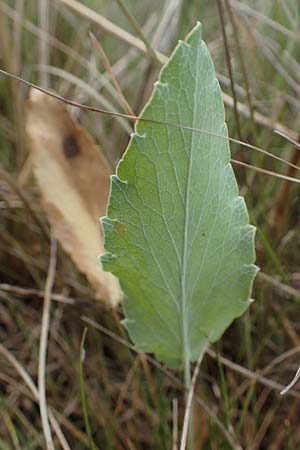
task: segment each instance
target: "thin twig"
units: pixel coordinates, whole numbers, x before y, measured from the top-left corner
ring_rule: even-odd
[[[211,349],[207,349],[207,354],[213,358],[213,359],[217,359],[219,357],[220,362],[225,366],[247,378],[264,385],[271,389],[276,391],[280,393],[284,388],[285,386],[281,384],[267,378],[244,367],[237,364],[222,356],[217,356],[217,353]],[[296,398],[300,399],[300,393],[294,390],[289,390],[289,394]]]
[[[149,55],[155,64],[159,66],[160,67],[162,63],[161,62],[158,57],[156,51],[153,49],[151,44],[147,37],[142,31],[139,25],[136,21],[134,17],[127,8],[123,0],[116,0],[118,4],[127,18],[132,27],[141,40],[145,45],[148,51]]]
[[[241,145],[245,147],[262,153],[298,170],[300,170],[300,167],[295,165],[263,149],[258,147],[231,137],[222,135],[214,132],[176,123],[140,117],[106,110],[86,105],[70,100],[27,81],[10,73],[0,69],[0,74],[13,78],[56,99],[65,103],[82,109],[104,114],[114,117],[123,117],[131,120],[135,119],[141,122],[146,122],[164,126],[169,126],[175,128],[196,132],[226,140]],[[232,160],[231,161],[262,173],[300,183],[300,179],[292,178],[287,177],[276,172],[273,172],[244,163],[240,161]]]
[[[284,138],[289,142],[299,149],[300,151],[300,143],[298,142],[292,137],[288,135],[282,131],[275,129],[274,128],[274,133],[279,135],[280,136]]]
[[[280,392],[281,395],[285,395],[296,383],[299,380],[300,376],[300,367],[298,367],[297,371],[294,377],[290,383]]]
[[[266,175],[271,176],[284,180],[290,181],[295,183],[300,184],[300,179],[295,178],[284,175],[277,172],[275,172],[259,167],[253,166],[244,162],[233,159],[230,161],[234,164],[240,165],[255,171]]]
[[[109,61],[105,53],[103,48],[92,32],[90,32],[90,38],[93,46],[99,55],[107,72],[108,72],[116,90],[117,91],[126,111],[129,115],[133,116],[135,115],[132,109],[126,99],[123,93],[115,76]],[[135,119],[132,121],[135,122]]]
[[[281,282],[276,278],[269,275],[265,273],[260,271],[257,276],[258,280],[260,280],[267,283],[279,291],[279,292],[287,297],[291,297],[300,300],[300,290],[296,289],[293,287]]]
[[[42,319],[40,341],[39,354],[38,377],[39,405],[42,425],[47,448],[47,450],[55,450],[52,438],[51,431],[48,419],[48,411],[46,397],[46,369],[47,347],[50,317],[51,297],[52,289],[54,284],[56,268],[57,242],[56,240],[52,235],[51,239],[50,260],[45,289],[45,293]]]
[[[49,31],[49,5],[48,0],[38,0],[38,14],[40,29],[44,31],[46,35]],[[38,41],[38,47],[39,65],[44,66],[49,64],[49,49],[48,44],[46,40],[42,39]],[[49,86],[49,77],[47,72],[40,70],[39,73],[39,84],[46,88]]]
[[[190,418],[192,409],[192,405],[195,388],[197,379],[199,372],[200,366],[207,348],[208,342],[203,346],[201,351],[194,370],[193,374],[190,388],[188,394],[185,411],[183,426],[180,450],[185,450],[187,441],[189,426]],[[191,443],[192,448],[194,443]]]
[[[25,288],[8,284],[4,283],[0,283],[0,291],[6,292],[7,293],[25,297],[32,296],[41,297],[39,298],[44,298],[45,294],[45,291],[40,290],[32,288]],[[63,303],[72,305],[75,304],[75,299],[61,294],[52,293],[51,298],[55,301]]]
[[[25,383],[33,395],[33,396],[38,403],[39,397],[38,390],[32,379],[24,368],[17,360],[14,355],[10,352],[0,343],[0,352],[10,363],[14,367]],[[54,415],[52,410],[49,408],[49,418],[52,426],[60,442],[63,449],[66,450],[71,450]]]
[[[142,41],[116,25],[91,9],[75,0],[56,0],[69,7],[89,20],[93,22],[105,31],[114,35],[123,41],[146,54],[147,49]],[[264,127],[272,129],[274,128],[280,129],[291,135],[296,135],[292,130],[288,130],[284,125],[278,122],[274,123],[274,121],[268,117],[265,116],[257,111],[255,111],[254,116],[255,122]],[[250,116],[248,106],[238,102],[237,103],[238,112],[242,115],[247,118]],[[232,108],[233,108],[233,98],[229,95],[225,93],[222,93],[224,104]],[[168,57],[160,52],[156,51],[157,56],[162,64],[167,63]]]

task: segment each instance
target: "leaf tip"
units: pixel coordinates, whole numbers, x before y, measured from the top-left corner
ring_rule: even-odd
[[[185,42],[189,44],[194,44],[194,43],[198,44],[202,39],[202,26],[201,22],[197,21],[195,26],[186,37]]]

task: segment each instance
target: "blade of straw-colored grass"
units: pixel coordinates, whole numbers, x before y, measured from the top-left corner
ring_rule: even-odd
[[[284,388],[280,393],[281,395],[285,395],[289,390],[293,388],[297,381],[299,380],[300,376],[300,367],[299,367],[294,377],[290,383],[285,387]]]
[[[59,95],[49,91],[12,74],[0,69],[0,74],[13,78],[33,88],[67,104],[83,109],[108,115],[115,117],[128,118],[126,119],[134,120],[133,119],[151,123],[163,126],[168,126],[201,133],[211,136],[217,137],[221,139],[225,139],[247,148],[253,149],[296,169],[300,171],[300,167],[296,166],[281,158],[256,146],[247,143],[230,137],[225,137],[220,134],[181,124],[170,122],[164,122],[153,119],[149,119],[141,118],[137,116],[133,116],[126,114],[109,111],[103,109],[85,105],[75,101],[69,100]],[[256,171],[279,178],[286,179],[300,184],[300,179],[287,177],[276,172],[269,171],[261,168],[255,167],[241,161],[232,160],[230,160],[234,163],[242,165]]]
[[[149,55],[154,63],[159,66],[162,64],[158,57],[156,52],[152,47],[150,42],[146,35],[143,32],[134,17],[128,9],[123,1],[124,0],[116,0],[119,6],[128,20],[133,29],[139,37],[144,44],[147,49]]]
[[[39,352],[38,377],[38,387],[39,403],[42,426],[46,443],[47,450],[55,450],[52,438],[51,431],[48,419],[48,410],[46,396],[46,370],[47,348],[50,318],[51,300],[52,289],[55,281],[56,265],[57,242],[54,237],[51,237],[50,258],[49,267],[46,281],[44,302],[42,318],[41,329]]]
[[[230,0],[232,5],[236,10],[236,11],[240,13],[244,13],[256,19],[261,21],[273,29],[294,40],[299,43],[300,41],[300,33],[296,33],[290,30],[279,23],[268,17],[259,11],[258,11],[244,3],[240,1],[236,0]]]
[[[236,442],[234,438],[215,414],[212,410],[200,397],[195,394],[193,398],[198,404],[202,408],[215,424],[219,429],[233,450],[243,450],[239,443]],[[139,351],[137,350],[135,346],[125,339],[119,336],[86,316],[82,316],[81,318],[83,322],[91,326],[97,330],[108,336],[137,354],[140,355]],[[142,356],[152,365],[157,368],[163,373],[179,387],[185,390],[185,386],[181,379],[180,379],[167,369],[161,364],[149,355],[146,354]],[[292,390],[289,394],[291,394]]]
[[[182,7],[182,0],[167,0],[165,3],[165,7],[162,16],[155,32],[152,40],[152,44],[154,48],[158,47],[164,49],[168,47],[173,37],[175,37],[175,31],[177,30],[179,23],[180,12]]]
[[[297,133],[290,129],[289,129],[284,125],[277,121],[275,121],[255,110],[254,115],[254,119],[257,124],[261,126],[272,130],[275,128],[284,132],[296,138],[297,137]],[[250,118],[250,114],[248,106],[242,103],[238,102],[237,104],[238,112],[246,118]],[[222,95],[223,100],[226,106],[233,108],[233,101],[232,97],[227,94],[223,92]]]
[[[45,291],[43,291],[31,288],[24,288],[17,286],[10,285],[5,283],[0,283],[0,291],[3,291],[12,294],[25,297],[30,297],[34,296],[42,298],[44,298],[45,294]],[[63,303],[72,305],[76,303],[74,298],[67,297],[61,294],[58,294],[52,293],[52,300]]]
[[[49,13],[50,15],[49,0],[38,0],[38,15],[39,25],[40,29],[44,31],[45,34],[49,34]],[[49,49],[47,41],[42,39],[38,41],[38,60],[40,66],[45,66],[49,64]],[[43,87],[47,88],[49,85],[49,77],[47,71],[39,71],[39,84]]]
[[[5,348],[3,344],[0,343],[0,354],[5,357],[16,370],[32,393],[37,403],[39,398],[39,393],[37,388],[33,381],[27,372],[21,364],[17,360],[14,355]],[[66,450],[71,450],[52,411],[53,410],[49,409],[49,417],[53,428],[55,432],[59,429],[59,433],[57,436],[63,449]],[[62,441],[60,438],[63,436]]]
[[[9,17],[18,22],[22,21],[23,26],[41,39],[47,40],[51,45],[67,54],[72,54],[77,61],[85,67],[90,64],[86,59],[79,55],[70,48],[52,36],[46,34],[41,30],[25,18],[18,17],[20,16],[6,4],[0,3],[0,9],[4,11]],[[274,123],[274,121],[260,113],[256,111],[254,113],[254,119],[256,123],[264,127],[273,129],[274,127],[294,137],[298,137],[296,133],[289,129],[279,122]],[[250,118],[249,108],[245,105],[239,102],[238,101],[237,107],[240,114],[246,118]],[[231,108],[233,108],[233,101],[232,97],[225,93],[222,93],[224,103]],[[133,47],[141,51],[145,51],[139,46],[129,40]],[[158,53],[158,55],[162,55],[162,62],[166,63],[168,58],[162,54]],[[117,36],[122,40],[122,32],[119,37],[118,33]],[[113,30],[108,27],[107,31]],[[66,0],[57,0],[63,2]],[[91,21],[93,19],[88,16]],[[80,8],[82,5],[79,5],[79,10]],[[87,11],[93,11],[89,9]],[[94,17],[93,13],[91,17]]]
[[[174,398],[173,400],[172,419],[173,426],[172,439],[172,450],[178,450],[178,402],[177,398]]]
[[[257,279],[267,283],[273,287],[282,294],[286,296],[294,298],[300,300],[300,291],[291,286],[288,285],[281,282],[275,278],[263,272],[259,272],[258,274],[258,278]]]
[[[300,352],[300,345],[297,345],[297,346],[288,350],[276,357],[262,369],[261,374],[266,375],[272,371],[278,364],[282,365],[283,362],[295,355],[299,354]],[[298,341],[299,343],[299,339],[298,337]]]
[[[222,356],[219,356],[221,362],[225,366],[245,377],[259,383],[264,385],[280,393],[284,387],[283,385],[265,377],[248,369],[233,362]],[[207,349],[206,353],[214,359],[218,359],[217,353],[211,349]],[[300,393],[291,389],[289,392],[294,397],[300,399]]]
[[[14,46],[12,54],[13,59],[14,71],[17,75],[21,73],[22,59],[22,26],[21,22],[15,22],[13,28],[13,38]],[[22,17],[24,14],[24,0],[17,0],[15,3],[15,8],[18,15]]]
[[[8,431],[10,435],[12,442],[13,442],[14,450],[22,450],[20,446],[19,438],[12,420],[10,416],[6,410],[2,410],[2,416],[3,420],[6,425]]]
[[[17,151],[17,162],[20,167],[25,157],[25,137],[23,115],[23,108],[21,90],[14,80],[11,80],[10,85],[12,104],[12,108],[14,115],[16,125],[15,127],[16,139],[15,139]],[[2,56],[3,65],[11,72],[19,76],[19,72],[16,72],[18,62],[14,54],[11,42],[11,37],[9,27],[3,12],[0,9],[0,49]]]
[[[300,143],[296,141],[293,137],[289,136],[285,133],[279,130],[276,130],[275,128],[274,133],[279,135],[280,136],[284,138],[300,150]]]
[[[123,403],[124,401],[130,385],[133,379],[140,362],[140,358],[137,356],[134,361],[129,371],[128,372],[124,382],[120,390],[120,393],[116,402],[116,405],[114,411],[114,415],[119,415],[121,412],[123,408]]]
[[[274,49],[271,44],[270,46],[269,40],[262,36],[257,30],[253,29],[252,33],[256,41],[257,41],[258,47],[264,55],[269,61],[271,65],[275,68],[276,72],[282,76],[287,84],[292,88],[295,93],[299,96],[300,90],[299,83],[292,77],[290,67],[286,68],[282,62],[282,58],[278,58],[278,49]]]
[[[233,31],[233,35],[238,56],[242,74],[245,86],[247,102],[248,102],[249,112],[252,126],[252,130],[255,144],[257,141],[257,132],[255,120],[254,115],[254,108],[251,95],[251,91],[250,84],[245,63],[242,49],[240,44],[238,31],[236,21],[232,9],[231,4],[229,0],[225,0],[226,8],[228,12]]]
[[[48,66],[44,68],[42,68],[50,74],[52,74],[66,80],[70,83],[78,87],[81,91],[86,93],[90,97],[98,102],[102,106],[109,109],[113,107],[112,103],[106,98],[103,95],[99,94],[95,88],[73,74],[65,71],[57,67]],[[118,121],[126,133],[130,135],[132,133],[132,129],[128,122],[123,120],[122,116],[119,116]]]
[[[242,140],[242,137],[239,116],[237,106],[237,100],[234,80],[232,67],[231,60],[230,49],[226,34],[224,14],[222,2],[221,0],[217,0],[217,5],[219,16],[221,27],[222,35],[225,51],[226,63],[229,76],[230,80],[232,96],[233,100],[233,106],[236,125],[239,140]]]
[[[96,51],[100,57],[103,64],[110,77],[115,88],[118,93],[121,100],[123,104],[125,111],[130,115],[134,116],[134,113],[126,99],[113,72],[112,68],[103,48],[97,40],[92,32],[90,32],[90,38],[93,46]]]
[[[138,49],[144,53],[147,53],[147,48],[143,41],[142,41],[115,24],[78,1],[74,0],[56,0],[56,1],[69,7],[82,16],[95,23],[105,31],[116,36],[128,44],[133,46]],[[164,55],[156,51],[160,63],[164,64],[168,58]]]
[[[289,2],[288,2],[285,0],[279,0],[280,5],[290,23],[292,28],[296,31],[298,26],[297,16],[295,17],[293,13],[289,8],[290,8]]]
[[[154,34],[152,41],[152,45],[154,48],[158,47],[163,50],[167,49],[175,36],[179,23],[180,12],[182,7],[182,0],[166,0],[164,10],[160,19],[160,21]]]
[[[64,53],[66,55],[70,56],[85,68],[87,67],[95,73],[96,76],[98,73],[93,65],[85,58],[78,53],[73,49],[51,35],[42,30],[26,18],[20,16],[17,11],[14,10],[4,3],[0,1],[0,10],[4,12],[10,19],[22,26],[28,31],[37,37],[41,40],[45,40],[48,44]]]
[[[290,181],[295,183],[300,184],[300,179],[295,178],[280,174],[279,173],[268,170],[258,167],[256,167],[238,160],[231,159],[231,162],[234,164],[240,165],[242,166],[266,175],[271,176],[284,180]]]
[[[85,357],[85,350],[84,346],[88,329],[89,328],[85,327],[82,336],[80,344],[79,368],[80,393],[81,402],[83,413],[85,426],[89,442],[89,446],[91,450],[97,450],[94,442],[92,436],[91,428],[89,419],[87,406],[87,402],[84,377],[83,364]]]
[[[273,202],[272,207],[269,213],[270,234],[273,238],[273,241],[277,244],[279,244],[282,236],[282,231],[285,224],[289,216],[288,211],[290,207],[289,199],[292,188],[292,183],[286,180],[286,181],[282,183],[278,189]],[[292,145],[296,146],[291,154],[289,158],[289,162],[293,163],[298,165],[300,161],[300,152],[295,143]],[[295,169],[289,166],[286,175],[290,177],[295,176]]]
[[[94,11],[75,0],[55,0],[64,4],[83,16],[90,20],[102,28],[106,32],[113,34],[125,42],[126,42],[142,52],[146,53],[146,48],[143,42],[137,38],[116,25]],[[271,129],[276,128],[286,132],[291,135],[296,136],[296,135],[292,130],[288,130],[285,126],[279,123],[275,123],[267,117],[256,111],[253,117],[258,124]],[[238,112],[247,118],[250,117],[248,106],[238,102],[237,104]],[[225,93],[222,93],[223,100],[226,105],[233,108],[233,101],[232,97]],[[156,52],[159,59],[163,64],[167,62],[168,57],[159,52]]]

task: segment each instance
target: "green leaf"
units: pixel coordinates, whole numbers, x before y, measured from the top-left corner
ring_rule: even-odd
[[[104,269],[118,276],[124,293],[125,326],[139,350],[153,353],[161,360],[172,366],[182,366],[185,359],[196,360],[209,335],[211,343],[216,341],[235,318],[242,314],[248,306],[252,283],[257,269],[254,263],[254,227],[250,226],[244,199],[238,195],[238,188],[231,165],[228,140],[180,128],[139,121],[126,152],[117,169],[117,175],[111,178],[111,191],[107,215],[102,220],[107,252],[101,258]],[[140,117],[199,128],[227,136],[221,92],[207,47],[201,39],[201,25],[197,24],[184,42],[179,42],[168,63],[162,70],[152,96]]]

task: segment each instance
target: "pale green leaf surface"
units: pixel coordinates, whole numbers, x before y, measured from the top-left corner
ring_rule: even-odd
[[[238,195],[238,188],[230,162],[230,153],[228,140],[169,126],[138,122],[126,152],[117,169],[117,175],[112,177],[107,217],[102,218],[107,253],[101,257],[104,269],[118,276],[124,293],[125,325],[131,338],[141,351],[154,353],[161,360],[173,366],[181,366],[185,358],[196,360],[209,335],[212,342],[217,340],[234,319],[243,313],[248,306],[253,279],[257,270],[254,261],[254,239],[255,229],[250,225],[244,199]],[[201,39],[201,25],[197,24],[185,41],[178,44],[168,63],[162,70],[152,96],[140,117],[176,123],[215,132],[227,136],[221,92],[207,47]]]

